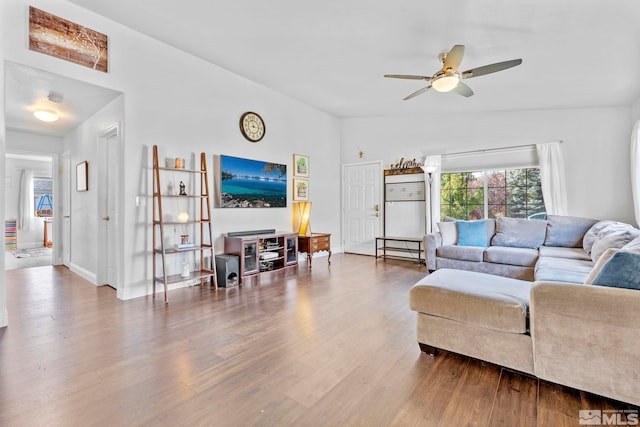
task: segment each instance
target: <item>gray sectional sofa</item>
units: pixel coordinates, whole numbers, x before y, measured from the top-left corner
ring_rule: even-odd
[[[468,246],[468,236],[452,234],[453,225],[443,225],[439,232],[425,236],[426,258],[429,269],[434,271],[412,287],[409,297],[410,308],[417,312],[416,336],[422,351],[433,354],[442,349],[484,360],[534,375],[542,379],[640,406],[640,325],[637,320],[640,309],[640,230],[627,224],[561,216],[549,216],[547,221],[500,219],[482,224],[470,224],[475,232],[475,246]]]
[[[451,221],[438,223],[440,231],[425,235],[424,239],[425,255],[427,266],[430,271],[445,268],[480,272],[529,281],[539,280],[575,283],[583,283],[601,254],[609,247],[621,247],[640,236],[640,231],[627,224],[607,220],[603,221],[577,217],[549,215],[547,220],[537,220],[502,218],[478,221],[472,223],[483,223],[487,238],[480,246],[464,246],[457,243],[464,237],[458,234],[459,222]]]

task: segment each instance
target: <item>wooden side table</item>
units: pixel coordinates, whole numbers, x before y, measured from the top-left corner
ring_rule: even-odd
[[[330,264],[331,251],[330,240],[331,234],[327,233],[313,233],[307,236],[303,235],[298,235],[298,251],[301,253],[307,253],[307,258],[308,266],[312,268],[312,255],[317,252],[324,251],[328,251],[329,254],[328,259],[328,264]]]

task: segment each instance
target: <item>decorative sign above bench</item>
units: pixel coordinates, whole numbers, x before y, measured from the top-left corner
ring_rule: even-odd
[[[385,170],[385,175],[411,174],[419,173],[423,173],[423,170],[421,169],[422,163],[415,159],[409,159],[401,158],[399,161],[390,165],[389,169]]]

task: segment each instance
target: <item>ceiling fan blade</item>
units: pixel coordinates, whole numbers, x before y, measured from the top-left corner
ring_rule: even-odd
[[[385,74],[384,77],[387,78],[406,79],[417,80],[421,80],[430,81],[431,77],[427,76],[409,75],[388,74]]]
[[[455,71],[457,70],[463,58],[465,49],[464,45],[455,45],[446,56],[445,60],[443,64],[443,70],[450,68]]]
[[[402,99],[404,100],[408,100],[413,98],[425,92],[431,88],[431,85],[429,85],[414,92]]]
[[[469,78],[476,77],[500,71],[520,65],[522,63],[522,59],[514,59],[516,60],[511,60],[492,64],[468,70],[463,72],[461,78]]]
[[[465,84],[461,81],[459,81],[457,85],[451,91],[463,96],[468,97],[469,97],[475,94],[474,93],[470,87]]]

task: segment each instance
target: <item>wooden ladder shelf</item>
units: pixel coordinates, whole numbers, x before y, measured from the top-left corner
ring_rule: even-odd
[[[187,169],[167,167],[161,167],[158,160],[158,147],[154,144],[153,152],[153,295],[156,296],[156,284],[161,283],[163,286],[165,303],[168,302],[167,291],[167,286],[171,284],[189,281],[199,281],[201,286],[210,280],[213,287],[217,289],[213,241],[210,196],[206,157],[205,153],[200,153],[200,169]],[[191,190],[191,194],[170,194],[161,185],[163,174],[183,174],[195,176],[186,181],[192,182],[195,190],[198,175],[201,176],[198,191]],[[194,263],[199,253],[199,265],[187,276],[180,272],[176,274],[167,274],[167,260],[170,255],[182,254],[186,257],[194,253]],[[175,200],[192,206],[194,200],[199,202],[199,215],[188,210],[197,210],[191,206],[187,207],[187,214],[192,214],[196,217],[187,219],[179,217],[179,212],[175,209],[176,220],[165,221],[164,199]],[[191,243],[184,246],[179,246],[177,241],[167,248],[166,231],[167,226],[180,227],[187,227],[194,230]],[[210,268],[204,264],[207,254],[209,256]]]

